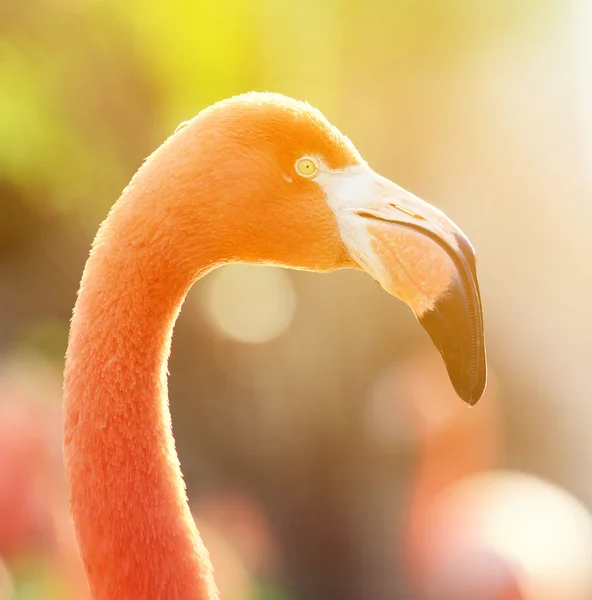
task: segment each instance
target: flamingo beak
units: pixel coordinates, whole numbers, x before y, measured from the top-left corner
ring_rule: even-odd
[[[348,172],[324,173],[321,183],[336,215],[342,238],[353,260],[377,280],[386,291],[407,303],[443,357],[450,379],[458,395],[471,406],[482,397],[486,385],[487,371],[482,310],[474,250],[464,233],[442,212],[379,175],[365,165],[357,165]]]

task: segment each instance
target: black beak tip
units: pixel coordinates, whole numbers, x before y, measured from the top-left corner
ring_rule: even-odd
[[[486,388],[487,378],[485,373],[479,377],[475,384],[471,387],[467,386],[464,380],[462,381],[455,382],[453,373],[449,370],[448,372],[456,392],[460,398],[470,406],[476,405],[483,395]]]
[[[423,314],[419,321],[444,359],[450,380],[456,392],[462,400],[471,406],[475,405],[483,395],[487,380],[487,370],[484,340],[480,314],[471,316],[471,311],[466,302],[467,294],[461,285],[452,288],[450,295],[436,304],[433,309]]]

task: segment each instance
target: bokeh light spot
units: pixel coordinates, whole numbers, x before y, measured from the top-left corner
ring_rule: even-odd
[[[295,291],[289,276],[283,268],[265,267],[242,264],[226,266],[211,274],[202,294],[202,306],[209,321],[220,334],[237,342],[250,343],[264,343],[275,339],[288,329],[292,321],[297,302]]]
[[[452,487],[442,495],[434,512],[435,522],[446,523],[449,531],[473,541],[473,547],[487,547],[516,564],[522,569],[522,586],[527,600],[553,600],[557,598],[568,600],[588,600],[592,591],[592,517],[586,507],[560,487],[533,476],[517,472],[493,471],[469,478]],[[449,547],[443,552],[450,552],[451,538],[443,531],[439,531],[441,542]]]

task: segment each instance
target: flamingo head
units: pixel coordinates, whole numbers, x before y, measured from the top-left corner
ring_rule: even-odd
[[[276,94],[247,93],[213,105],[178,130],[168,142],[178,144],[184,159],[176,166],[192,175],[186,185],[195,188],[195,197],[210,188],[208,211],[222,216],[233,237],[233,250],[228,252],[228,259],[279,265],[321,272],[350,267],[366,270],[387,292],[407,303],[443,357],[452,382],[459,396],[472,406],[482,396],[486,383],[486,363],[481,302],[473,247],[461,229],[442,212],[374,171],[362,158],[350,140],[310,105]],[[195,160],[208,179],[195,175]]]

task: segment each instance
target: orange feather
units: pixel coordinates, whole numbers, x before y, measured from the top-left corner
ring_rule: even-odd
[[[328,166],[339,169],[362,161],[352,144],[310,106],[272,94],[247,94],[208,108],[167,140],[142,166],[100,227],[86,266],[72,320],[64,383],[64,433],[65,461],[72,515],[93,598],[97,600],[201,600],[217,598],[209,557],[201,542],[190,513],[173,440],[167,394],[167,366],[173,326],[187,291],[196,279],[218,265],[234,260],[273,263],[319,271],[354,265],[342,243],[335,220],[319,187],[309,180],[293,176],[295,160],[306,153],[321,156]]]

